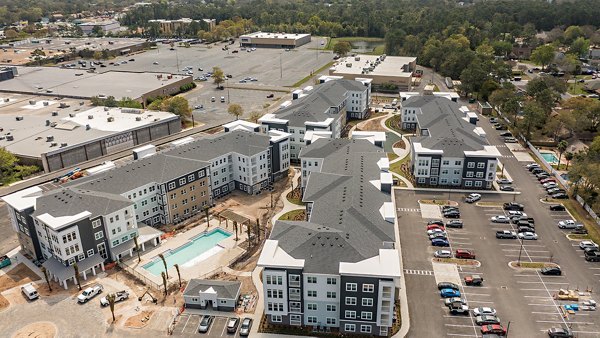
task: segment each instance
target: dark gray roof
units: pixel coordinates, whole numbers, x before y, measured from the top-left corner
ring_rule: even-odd
[[[200,292],[205,290],[211,287],[217,292],[217,297],[225,299],[235,299],[239,294],[241,286],[241,281],[223,281],[215,280],[195,279],[191,279],[188,283],[187,287],[184,291],[184,296],[197,296]]]
[[[391,196],[382,192],[372,181],[379,180],[381,171],[377,163],[386,153],[366,140],[330,139],[321,139],[306,147],[305,154],[310,154],[314,157],[324,157],[321,172],[314,172],[310,174],[305,190],[303,200],[307,202],[314,202],[309,222],[287,222],[277,221],[270,238],[279,240],[279,245],[294,258],[305,259],[305,272],[338,273],[340,262],[357,262],[378,255],[384,242],[394,242],[394,225],[384,220],[379,210],[385,202],[391,202]],[[329,155],[325,154],[327,150],[331,151]]]
[[[54,217],[71,216],[86,211],[91,213],[92,217],[104,215],[115,212],[133,204],[130,200],[119,195],[75,188],[76,187],[65,187],[45,193],[36,199],[36,204],[33,216],[38,216],[47,213]]]
[[[311,91],[306,96],[293,101],[291,105],[285,108],[273,112],[277,118],[288,120],[290,126],[300,127],[304,127],[306,121],[315,122],[320,122],[324,121],[328,118],[337,118],[341,112],[333,114],[325,114],[324,112],[328,111],[330,107],[338,107],[342,101],[346,100],[346,94],[348,90],[365,90],[364,86],[359,81],[347,80],[334,80],[326,82],[318,86]]]
[[[444,151],[444,156],[457,157],[462,157],[465,151],[482,150],[484,145],[488,145],[487,139],[478,135],[473,131],[476,126],[464,119],[464,114],[460,109],[459,104],[445,98],[429,95],[411,97],[402,103],[403,108],[409,108],[411,107],[420,108],[420,113],[416,114],[419,129],[428,129],[430,136],[421,136],[413,138],[413,142],[420,143],[424,147],[430,149],[438,149]]]
[[[240,130],[236,130],[230,132],[204,137],[189,143],[165,152],[164,154],[174,156],[191,159],[205,161],[209,161],[219,156],[221,156],[229,152],[235,152],[247,156],[251,156],[266,150],[270,144],[270,137],[265,134],[262,134]]]

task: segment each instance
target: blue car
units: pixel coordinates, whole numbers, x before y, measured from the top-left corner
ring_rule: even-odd
[[[441,238],[435,238],[431,240],[431,242],[432,246],[449,247],[449,243],[447,239]]]
[[[460,291],[449,288],[445,288],[440,291],[440,293],[441,297],[446,298],[456,297],[460,297],[461,296]]]

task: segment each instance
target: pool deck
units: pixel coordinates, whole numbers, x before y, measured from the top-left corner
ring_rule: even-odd
[[[223,239],[219,244],[223,249],[204,259],[193,264],[180,264],[180,268],[181,278],[187,280],[206,277],[209,273],[220,270],[223,266],[227,266],[230,262],[246,251],[236,244],[246,240],[247,236],[245,227],[238,229],[238,241],[236,243],[232,223],[226,229],[224,221],[220,227],[218,219],[211,219],[209,228],[207,230],[205,222],[199,222],[199,225],[185,232],[180,233],[173,237],[168,238],[162,241],[160,245],[144,252],[141,256],[141,262],[138,263],[137,253],[130,257],[126,257],[123,262],[144,277],[160,285],[162,284],[162,277],[155,275],[143,268],[144,265],[153,261],[160,254],[177,248],[187,243],[193,238],[205,232],[220,228],[226,232],[233,233],[230,237]],[[168,271],[169,275],[169,281],[177,281],[177,274],[175,268],[171,267]]]

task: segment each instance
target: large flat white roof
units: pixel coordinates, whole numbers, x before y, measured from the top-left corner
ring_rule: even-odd
[[[21,190],[9,195],[3,196],[2,200],[15,209],[20,212],[26,209],[33,207],[38,196],[42,195],[42,189],[36,186]]]
[[[264,32],[258,31],[240,36],[240,38],[252,38],[275,39],[290,39],[295,40],[303,37],[310,36],[310,34],[296,33],[276,33]]]
[[[401,276],[399,256],[398,251],[394,249],[379,249],[379,256],[372,257],[359,262],[353,263],[340,262],[339,273],[343,275],[365,276],[376,277],[385,277],[398,278]]]
[[[371,76],[409,77],[412,77],[412,72],[403,70],[405,67],[408,68],[408,64],[416,61],[416,57],[387,56],[375,66],[373,71],[369,71],[367,74],[363,74],[363,68],[368,68],[372,64],[376,63],[377,59],[381,59],[381,56],[371,55],[363,55],[359,55],[340,58],[337,63],[332,66],[333,71],[332,75],[343,74],[347,74]]]

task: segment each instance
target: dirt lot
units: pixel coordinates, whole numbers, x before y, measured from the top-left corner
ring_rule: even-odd
[[[29,338],[33,337],[38,338],[52,338],[56,336],[57,332],[55,325],[49,322],[35,322],[24,327],[17,331],[12,337],[15,338]]]
[[[10,289],[16,286],[28,283],[34,281],[39,280],[39,276],[38,276],[25,265],[20,263],[12,269],[7,272],[6,275],[0,276],[0,292]]]
[[[4,296],[0,295],[0,311],[8,307],[10,304],[6,298]]]
[[[155,311],[143,311],[138,314],[128,318],[125,323],[124,325],[127,327],[136,328],[141,328],[146,326],[150,320],[154,312]]]
[[[387,117],[387,115],[384,115],[384,116],[373,118],[369,120],[364,121],[357,124],[356,130],[365,131],[387,131],[381,125],[381,121],[382,119]]]

